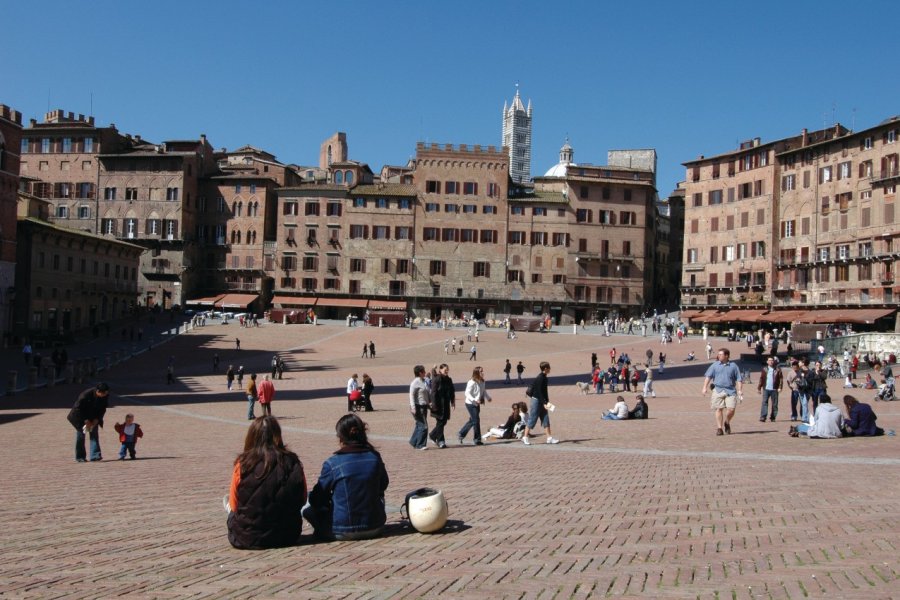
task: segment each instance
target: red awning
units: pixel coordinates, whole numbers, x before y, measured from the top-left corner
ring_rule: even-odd
[[[808,312],[805,310],[785,310],[781,311],[772,311],[764,315],[761,315],[756,322],[789,323],[799,321],[803,321]]]
[[[709,317],[705,322],[710,323],[722,323],[733,322],[754,323],[759,316],[764,312],[763,310],[741,309],[737,309],[714,315]]]
[[[221,299],[226,295],[223,294],[209,297],[195,299],[186,301],[186,305],[198,305],[213,306]]]
[[[809,311],[814,323],[821,324],[847,323],[864,324],[872,324],[878,319],[892,314],[897,309],[828,309],[830,310]]]
[[[316,305],[317,298],[312,296],[274,296],[272,302],[273,304],[283,306],[295,306],[310,307]]]
[[[691,319],[691,321],[700,323],[713,322],[709,320],[713,318],[719,314],[717,309],[707,309],[702,311]]]
[[[369,310],[406,310],[407,306],[407,301],[402,301],[382,300],[376,299],[369,302]]]
[[[366,308],[369,299],[340,298],[319,297],[318,299],[317,306],[334,307]]]
[[[684,320],[692,318],[699,314],[702,310],[692,309],[682,310],[680,313],[680,319]]]
[[[245,308],[259,297],[257,294],[227,294],[216,301],[215,306],[223,308]]]

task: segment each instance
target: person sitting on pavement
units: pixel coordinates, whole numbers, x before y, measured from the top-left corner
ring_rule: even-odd
[[[848,436],[876,436],[883,435],[884,431],[882,428],[876,426],[877,417],[870,405],[860,402],[850,395],[845,395],[843,399],[849,418],[844,420],[844,433]]]
[[[500,439],[511,439],[519,437],[524,428],[527,423],[528,409],[526,402],[517,402],[512,405],[512,411],[505,423],[497,427],[493,427],[486,433],[482,435],[482,439],[485,440],[492,437]]]
[[[318,481],[309,495],[309,501],[301,513],[312,525],[317,538],[324,540],[359,540],[377,537],[382,534],[386,518],[384,494],[389,484],[389,479],[382,457],[368,441],[365,422],[355,414],[347,414],[340,418],[335,426],[340,448],[324,462]]]
[[[797,437],[804,434],[810,438],[830,439],[843,437],[841,425],[843,417],[839,408],[833,405],[829,396],[826,394],[821,397],[819,406],[816,408],[812,424],[808,424],[802,423],[796,427],[792,426],[788,433],[793,437]]]
[[[623,396],[617,396],[615,406],[610,410],[603,413],[602,420],[625,420],[629,418],[629,410],[627,405]]]
[[[235,460],[229,494],[223,500],[227,513],[228,541],[237,549],[261,549],[290,546],[297,543],[302,527],[300,511],[307,499],[307,486],[302,464],[297,455],[289,450],[284,444],[279,423],[273,416],[263,416],[254,420],[249,426],[244,445],[244,450]]]
[[[628,412],[628,419],[645,419],[649,418],[649,408],[645,401],[644,395],[638,394],[636,397],[636,403],[634,408]]]
[[[692,350],[688,355],[685,360],[686,361],[690,362],[695,360],[695,354]]]

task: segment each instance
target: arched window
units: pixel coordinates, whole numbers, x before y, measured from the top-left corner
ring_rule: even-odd
[[[232,215],[236,215],[237,213],[237,203],[235,200],[232,205]]]
[[[236,231],[237,242],[235,243],[240,244],[241,244],[241,238],[242,236],[240,231]]]
[[[236,230],[232,230],[231,233],[231,243],[234,244],[236,243]]]
[[[236,216],[240,217],[242,214],[243,205],[242,201],[239,201],[238,204],[237,209]]]
[[[341,171],[335,171],[334,174],[334,182],[338,184],[343,183],[343,172]]]
[[[258,216],[258,212],[259,204],[258,202],[254,202],[253,216]]]
[[[353,172],[349,170],[345,172],[345,181],[348,185],[353,183]]]

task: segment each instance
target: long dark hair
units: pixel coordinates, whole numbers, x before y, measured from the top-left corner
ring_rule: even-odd
[[[343,416],[339,419],[335,427],[337,435],[342,446],[359,446],[374,450],[373,446],[369,442],[367,438],[367,426],[365,422],[355,414],[350,413]]]
[[[261,416],[253,421],[250,425],[245,439],[244,450],[237,458],[235,463],[240,465],[242,478],[247,476],[254,471],[259,463],[264,463],[263,471],[258,477],[264,479],[275,467],[283,465],[287,457],[298,458],[284,445],[280,426],[276,418],[271,416]]]

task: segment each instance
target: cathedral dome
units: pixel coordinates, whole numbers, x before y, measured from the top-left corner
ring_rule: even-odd
[[[576,165],[573,161],[574,151],[567,138],[560,151],[560,161],[545,173],[544,177],[565,177],[567,167]]]

